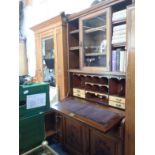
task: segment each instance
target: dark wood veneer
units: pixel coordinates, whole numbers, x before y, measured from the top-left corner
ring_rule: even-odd
[[[77,155],[96,155],[100,154],[105,155],[122,155],[123,149],[124,130],[124,125],[122,125],[124,121],[118,122],[113,126],[112,124],[117,120],[113,120],[111,126],[107,121],[107,124],[101,124],[95,121],[88,118],[86,117],[88,116],[83,116],[84,112],[81,113],[81,108],[82,107],[74,103],[80,102],[78,103],[83,105],[81,106],[85,107],[89,106],[90,110],[92,108],[98,107],[97,108],[105,110],[105,109],[111,113],[111,109],[109,109],[110,107],[103,108],[103,106],[94,105],[89,102],[78,99],[70,98],[57,104],[52,106],[52,109],[58,113],[62,116],[63,123],[63,143],[66,149],[68,149],[72,154]],[[122,118],[124,117],[124,112],[120,110],[114,109],[112,111]],[[71,106],[70,105],[69,111],[65,105],[66,103],[65,101],[66,101],[70,102]],[[88,114],[90,115],[91,114],[88,110]],[[79,111],[79,114],[76,113]],[[69,104],[66,105],[67,106],[69,106]]]

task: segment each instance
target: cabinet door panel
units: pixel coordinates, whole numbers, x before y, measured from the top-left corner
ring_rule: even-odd
[[[82,46],[81,51],[81,56],[82,60],[81,65],[84,69],[94,69],[105,70],[109,70],[109,64],[110,56],[109,58],[110,44],[110,19],[109,21],[111,14],[110,15],[110,10],[109,8],[102,11],[97,12],[93,14],[85,16],[80,19],[80,25],[81,29],[80,34],[80,41]]]
[[[91,132],[91,139],[90,137],[91,141],[90,143],[91,147],[90,145],[91,149],[91,155],[118,155],[116,151],[117,148],[116,143],[116,142],[104,136],[105,135],[97,131],[93,130]]]
[[[65,121],[65,146],[74,154],[81,155],[88,154],[89,149],[88,148],[89,141],[88,138],[89,130],[80,124],[79,122],[71,120],[66,118]]]

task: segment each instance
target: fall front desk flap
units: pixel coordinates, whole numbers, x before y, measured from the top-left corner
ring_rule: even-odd
[[[104,133],[105,132],[106,132],[116,125],[116,124],[120,122],[124,116],[122,116],[117,113],[102,109],[89,104],[90,103],[83,103],[78,100],[72,99],[67,99],[55,105],[55,106],[60,108],[63,109],[67,110],[77,115],[81,116],[90,120],[98,123],[102,125]]]

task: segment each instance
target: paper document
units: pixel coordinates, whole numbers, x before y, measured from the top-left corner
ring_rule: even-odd
[[[30,109],[39,107],[47,105],[46,104],[46,93],[41,93],[39,94],[27,95],[26,105],[27,109]]]

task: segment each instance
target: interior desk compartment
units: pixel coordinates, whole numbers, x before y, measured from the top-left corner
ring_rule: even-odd
[[[72,79],[72,87],[75,88],[84,89],[85,87],[85,76],[81,74],[73,74]]]
[[[87,100],[96,102],[102,104],[107,105],[108,103],[108,99],[107,95],[101,94],[100,93],[88,92],[86,90],[86,98]]]
[[[109,82],[109,95],[111,95],[121,97],[125,97],[125,79],[123,78],[114,77],[110,79]]]
[[[109,105],[115,107],[122,109],[125,109],[125,79],[117,78],[111,78],[109,81]]]

